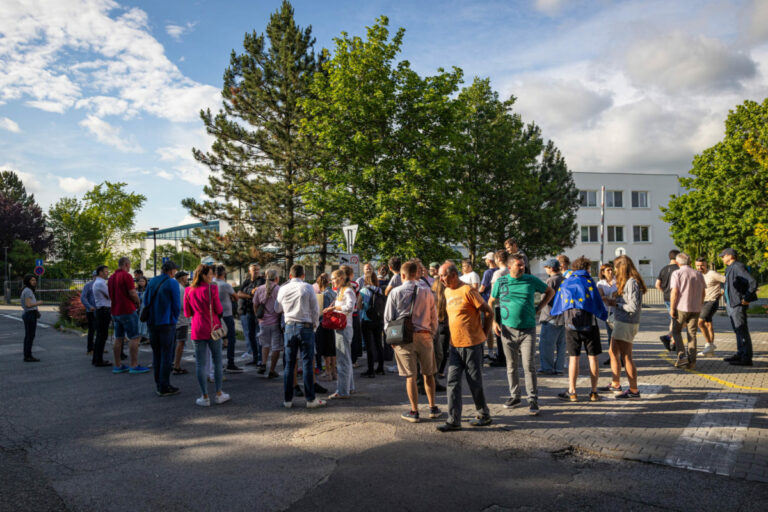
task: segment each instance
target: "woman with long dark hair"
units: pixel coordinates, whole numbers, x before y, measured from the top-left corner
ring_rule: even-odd
[[[38,358],[32,356],[32,346],[36,332],[36,325],[40,314],[38,310],[38,306],[42,305],[43,301],[37,301],[34,293],[36,288],[37,278],[34,274],[26,274],[23,279],[23,288],[21,294],[21,304],[23,312],[22,317],[25,330],[25,335],[23,345],[24,362],[39,362]]]
[[[642,306],[642,296],[647,290],[646,286],[634,265],[633,261],[625,254],[614,259],[617,291],[618,296],[614,299],[606,298],[606,304],[615,306],[615,321],[609,351],[611,364],[612,378],[611,384],[599,389],[603,391],[613,391],[618,399],[640,398],[640,394],[637,384],[637,370],[632,358],[632,345],[639,328],[639,323]],[[620,383],[620,373],[623,362],[629,383],[629,388],[623,392]]]
[[[214,378],[216,393],[214,402],[218,404],[224,403],[230,399],[230,395],[222,391],[222,339],[212,339],[212,331],[221,327],[222,323],[221,317],[223,310],[218,293],[218,286],[211,283],[215,273],[212,266],[200,264],[195,270],[192,284],[185,290],[184,313],[186,317],[191,317],[191,337],[195,347],[196,369],[196,375],[201,392],[201,396],[196,400],[196,404],[202,406],[210,406],[210,399],[208,394],[205,370],[206,364],[206,354],[209,350],[212,356],[214,368]]]

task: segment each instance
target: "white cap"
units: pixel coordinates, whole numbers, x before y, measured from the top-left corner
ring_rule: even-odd
[[[495,253],[493,252],[488,252],[485,256],[484,260],[487,261],[494,261],[495,257]]]

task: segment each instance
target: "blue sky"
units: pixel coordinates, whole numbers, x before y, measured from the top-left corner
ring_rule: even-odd
[[[541,0],[497,1],[343,1],[295,1],[297,23],[312,26],[318,47],[332,48],[332,39],[343,31],[361,36],[380,14],[388,15],[392,27],[407,29],[402,55],[422,74],[432,73],[437,67],[461,66],[468,84],[474,76],[490,77],[502,96],[516,95],[516,108],[526,121],[536,121],[561,149],[573,171],[686,173],[693,155],[720,139],[728,109],[748,98],[760,101],[768,95],[768,1]],[[138,218],[137,228],[172,226],[190,220],[180,203],[183,197],[200,197],[208,172],[191,158],[191,147],[206,148],[209,142],[196,113],[203,107],[217,108],[221,79],[232,49],[240,51],[244,32],[263,31],[270,15],[281,2],[250,0],[131,2],[108,0],[2,0],[0,7],[0,168],[17,171],[45,209],[63,195],[79,195],[102,180],[123,181],[149,198]]]

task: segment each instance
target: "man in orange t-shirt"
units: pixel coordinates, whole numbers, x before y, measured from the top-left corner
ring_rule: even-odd
[[[461,388],[461,376],[465,374],[477,411],[477,417],[469,423],[473,426],[487,426],[492,422],[484,394],[482,379],[483,353],[483,344],[489,334],[493,323],[489,322],[482,323],[482,315],[492,317],[493,312],[477,290],[461,282],[457,267],[448,260],[440,267],[438,275],[445,286],[446,312],[448,317],[451,340],[447,385],[449,417],[445,424],[437,427],[440,432],[461,430],[462,395]]]

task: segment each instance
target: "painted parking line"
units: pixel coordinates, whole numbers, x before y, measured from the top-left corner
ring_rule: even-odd
[[[663,462],[670,466],[725,475],[731,475],[744,440],[757,397],[748,395],[734,393],[712,392],[707,395],[703,402],[704,406],[696,411],[688,426],[684,430]]]
[[[711,375],[700,372],[699,371],[686,368],[681,368],[686,372],[690,373],[733,389],[739,389],[759,391],[768,391],[768,388],[758,387],[744,386],[727,381]],[[674,365],[675,360],[666,353],[660,352],[658,356]]]
[[[0,316],[19,321],[19,322],[23,322],[23,319],[20,317],[4,314],[0,314]],[[50,325],[41,322],[37,322],[37,326],[44,328],[50,328]]]

